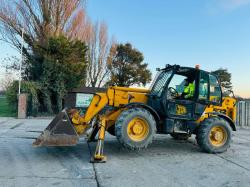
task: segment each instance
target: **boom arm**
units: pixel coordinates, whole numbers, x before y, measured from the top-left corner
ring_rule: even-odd
[[[79,128],[79,124],[81,126],[87,126],[92,119],[98,114],[99,114],[102,109],[106,106],[111,106],[115,108],[120,107],[127,104],[131,102],[138,102],[145,103],[147,102],[147,98],[146,94],[150,91],[146,89],[135,88],[115,87],[109,87],[106,93],[96,93],[93,98],[86,112],[83,116],[80,116],[79,112],[76,112],[72,117],[72,121],[74,126],[76,127],[78,134],[83,134],[86,128]]]

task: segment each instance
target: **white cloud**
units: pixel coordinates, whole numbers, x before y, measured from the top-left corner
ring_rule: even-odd
[[[248,6],[250,6],[250,0],[209,0],[206,5],[207,13],[211,15],[216,15],[222,12],[229,12],[240,9],[241,8]]]
[[[218,0],[219,4],[220,7],[226,10],[233,10],[241,7],[250,5],[250,0]]]

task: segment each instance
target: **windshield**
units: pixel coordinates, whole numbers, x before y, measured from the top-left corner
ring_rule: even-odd
[[[155,82],[153,85],[153,87],[151,91],[152,96],[153,95],[157,95],[159,98],[161,95],[163,90],[166,83],[170,77],[172,73],[172,69],[171,71],[164,71],[160,73]]]
[[[182,75],[174,74],[174,75],[170,82],[168,86],[168,88],[174,88],[179,95],[181,95],[184,91],[184,87],[187,85],[185,85],[187,77]]]

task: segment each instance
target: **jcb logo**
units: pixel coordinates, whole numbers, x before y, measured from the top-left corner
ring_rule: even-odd
[[[177,103],[176,108],[176,114],[179,115],[183,115],[187,113],[187,110],[185,106],[181,105],[178,105]]]

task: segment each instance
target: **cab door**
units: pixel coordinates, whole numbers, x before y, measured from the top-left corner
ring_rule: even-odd
[[[201,70],[197,70],[193,83],[195,86],[195,93],[193,97],[188,99],[183,98],[181,97],[177,98],[171,97],[168,96],[167,102],[166,106],[167,106],[166,110],[168,118],[176,119],[195,120],[199,119],[201,115],[202,115],[206,108],[211,102],[211,100],[214,100],[214,102],[218,102],[219,99],[220,101],[220,97],[214,93],[217,90],[216,94],[217,92],[218,94],[218,83],[216,87],[215,85],[215,81],[216,82],[213,76],[211,76],[206,72]],[[179,95],[184,92],[183,91],[184,87],[181,82],[181,80],[185,78],[185,76],[175,74],[170,82],[169,86],[167,87],[169,88],[174,86]],[[212,96],[212,95],[216,95],[217,96]],[[209,83],[211,82],[212,84]]]
[[[164,105],[166,106],[165,111],[167,115],[168,118],[175,119],[193,120],[194,116],[195,106],[196,102],[195,102],[197,97],[196,90],[192,98],[187,99],[183,97],[182,96],[182,95],[184,91],[185,83],[186,78],[187,80],[187,76],[176,73],[175,73],[172,78],[168,86],[166,93],[166,102]],[[195,91],[196,89],[198,81],[197,83],[196,73],[193,77],[193,81],[192,82],[195,86]]]
[[[217,77],[215,75],[209,74],[209,100],[209,104],[216,105],[221,105],[222,103],[222,92],[220,84]]]
[[[198,95],[197,103],[195,105],[194,118],[196,119],[200,118],[200,117],[203,113],[208,105],[210,104],[209,100],[210,90],[210,86],[209,74],[206,72],[201,70],[199,73],[198,88],[197,97]]]
[[[220,84],[216,76],[203,71],[201,71],[200,74],[199,83],[198,98],[197,102],[206,106],[211,104],[214,105],[221,105],[222,101],[222,92]]]

